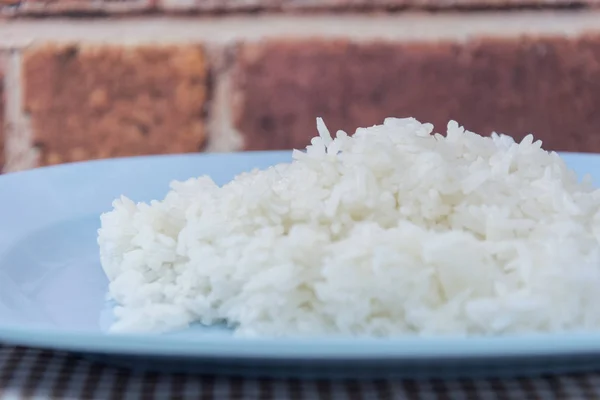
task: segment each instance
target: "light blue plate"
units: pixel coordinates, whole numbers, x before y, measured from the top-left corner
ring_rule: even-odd
[[[171,180],[209,174],[219,183],[224,183],[240,172],[291,160],[289,151],[254,153],[147,157],[72,164],[0,176],[0,341],[10,343],[81,352],[129,365],[159,368],[193,369],[208,372],[298,376],[407,376],[430,377],[525,374],[600,369],[600,333],[587,333],[488,338],[460,338],[456,337],[375,339],[324,338],[320,339],[234,339],[226,329],[195,327],[176,334],[120,336],[106,334],[105,329],[113,316],[105,300],[107,281],[100,267],[96,239],[100,214],[111,209],[112,200],[123,194],[139,202],[164,198]],[[600,183],[600,155],[564,154],[567,163],[579,173],[589,172]]]

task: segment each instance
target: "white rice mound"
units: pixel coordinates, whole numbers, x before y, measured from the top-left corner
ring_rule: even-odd
[[[116,302],[114,332],[167,331],[183,328],[194,322],[209,324],[225,322],[240,336],[330,335],[374,336],[450,334],[480,335],[551,331],[600,329],[600,193],[586,179],[581,183],[556,153],[544,151],[530,134],[518,144],[507,135],[479,136],[450,121],[446,135],[432,134],[433,126],[413,119],[388,118],[382,125],[358,129],[352,137],[339,130],[334,140],[320,118],[317,124],[320,136],[313,139],[305,152],[293,151],[293,162],[242,174],[220,188],[208,176],[172,183],[165,200],[136,204],[124,196],[114,202],[114,210],[102,216],[98,239],[102,265],[110,281],[110,295]]]

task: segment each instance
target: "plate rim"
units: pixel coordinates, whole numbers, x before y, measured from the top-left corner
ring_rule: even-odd
[[[289,360],[293,359],[341,361],[348,360],[370,361],[397,360],[485,359],[489,358],[567,356],[600,354],[600,333],[581,333],[535,334],[486,337],[425,337],[419,336],[388,338],[314,337],[298,338],[237,338],[233,336],[221,337],[185,338],[144,334],[107,334],[88,332],[57,332],[50,329],[26,329],[0,327],[0,343],[13,345],[39,347],[72,352],[153,357]]]

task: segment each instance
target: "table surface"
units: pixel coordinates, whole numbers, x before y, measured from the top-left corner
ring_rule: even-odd
[[[550,376],[532,379],[425,381],[396,380],[392,381],[317,381],[248,379],[179,374],[164,374],[137,372],[90,362],[70,354],[27,348],[0,345],[0,399],[186,399],[220,400],[227,399],[441,399],[600,399],[600,374]]]

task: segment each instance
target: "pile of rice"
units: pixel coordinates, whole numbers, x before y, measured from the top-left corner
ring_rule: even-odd
[[[110,295],[118,303],[113,331],[165,331],[183,328],[194,322],[205,324],[225,322],[239,334],[272,336],[333,334],[384,336],[403,334],[500,334],[520,332],[592,329],[600,327],[600,194],[588,181],[580,182],[556,153],[544,151],[530,134],[518,144],[510,136],[481,137],[450,121],[446,135],[432,134],[433,126],[413,119],[388,118],[382,125],[358,129],[352,137],[339,130],[333,139],[321,119],[317,123],[319,134],[304,151],[293,151],[293,162],[242,174],[220,188],[208,176],[173,183],[164,201],[136,204],[123,196],[114,202],[114,210],[102,216],[98,239],[102,265],[110,281]]]

